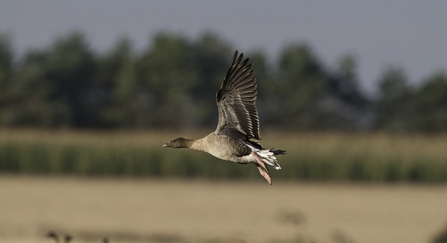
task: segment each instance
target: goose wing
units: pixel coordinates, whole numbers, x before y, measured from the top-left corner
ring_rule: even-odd
[[[257,89],[256,79],[251,64],[248,63],[249,59],[243,59],[243,54],[238,55],[238,52],[236,51],[229,69],[219,91],[217,92],[216,97],[219,116],[218,124],[214,134],[221,134],[243,139],[248,139],[252,138],[260,140],[259,118],[255,103],[256,103]]]

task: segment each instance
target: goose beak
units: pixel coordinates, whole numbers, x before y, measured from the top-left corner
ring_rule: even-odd
[[[170,142],[169,142],[165,144],[163,144],[163,147],[171,147]]]

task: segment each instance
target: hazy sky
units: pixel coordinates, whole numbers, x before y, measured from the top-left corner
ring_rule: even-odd
[[[447,70],[447,1],[422,1],[418,0],[384,1],[380,0],[362,1],[260,1],[251,0],[241,1],[151,1],[85,0],[69,1],[51,0],[29,1],[5,0],[0,3],[0,32],[9,32],[12,36],[14,48],[18,54],[32,47],[42,47],[51,43],[55,38],[75,29],[83,31],[94,49],[101,51],[111,47],[121,35],[126,35],[133,41],[137,50],[147,46],[151,35],[161,30],[180,32],[192,38],[197,37],[203,30],[213,30],[232,43],[234,47],[244,52],[257,48],[265,49],[274,62],[283,44],[297,41],[307,41],[329,69],[334,67],[338,57],[347,53],[355,54],[358,58],[359,74],[363,87],[372,91],[383,68],[390,63],[404,67],[411,81],[416,82],[437,70]]]

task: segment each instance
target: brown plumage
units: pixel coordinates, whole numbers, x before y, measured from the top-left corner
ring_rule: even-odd
[[[261,175],[271,184],[271,179],[266,164],[270,165],[277,169],[281,168],[277,161],[275,155],[285,154],[284,150],[263,149],[258,143],[250,140],[251,139],[261,140],[259,119],[256,107],[257,85],[254,72],[248,58],[244,60],[242,52],[239,56],[237,51],[236,51],[229,69],[216,96],[219,117],[216,130],[203,138],[199,139],[188,139],[180,137],[173,140],[163,145],[163,147],[182,148],[188,148],[206,152],[216,157],[221,159],[243,164],[250,163],[254,163],[257,167]]]

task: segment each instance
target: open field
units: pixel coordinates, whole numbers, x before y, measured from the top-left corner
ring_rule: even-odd
[[[258,242],[274,243],[309,242],[412,243],[429,242],[447,228],[447,185],[435,185],[332,184],[322,183],[276,183],[272,186],[260,182],[185,180],[138,179],[117,179],[4,176],[0,177],[0,242],[52,242],[42,236],[49,230],[72,234],[77,242],[99,242],[103,236],[108,236],[112,242]]]
[[[242,166],[219,160],[207,154],[186,150],[175,150],[161,147],[162,144],[178,136],[191,137],[202,137],[208,132],[194,131],[117,131],[113,132],[18,130],[0,130],[0,172],[10,173],[97,176],[98,175],[183,178],[209,178],[213,179],[226,178],[244,180],[248,179],[263,180],[259,175],[258,170],[252,165]],[[283,170],[272,172],[273,181],[286,180],[353,181],[401,182],[402,181],[438,183],[447,181],[447,135],[428,135],[368,134],[272,132],[263,134],[262,145],[267,148],[273,147],[287,150],[287,155],[278,158]]]

